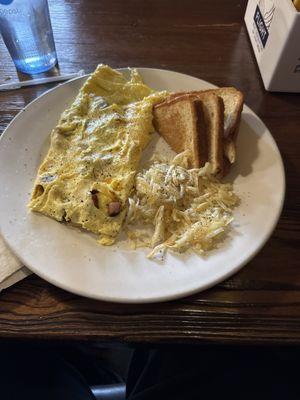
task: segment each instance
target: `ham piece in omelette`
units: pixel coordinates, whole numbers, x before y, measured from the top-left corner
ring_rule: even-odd
[[[150,140],[153,131],[152,120],[152,106],[166,98],[166,92],[155,92],[143,83],[137,71],[132,69],[128,80],[120,73],[104,65],[99,65],[93,74],[88,78],[71,106],[62,114],[58,124],[52,131],[50,148],[38,171],[29,206],[31,210],[39,212],[60,221],[67,221],[99,235],[99,243],[107,245],[114,243],[127,213],[127,201],[133,186],[135,177],[142,152]]]

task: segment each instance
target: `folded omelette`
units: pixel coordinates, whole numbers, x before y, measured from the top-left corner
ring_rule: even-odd
[[[152,109],[154,104],[163,100],[166,96],[166,92],[155,92],[144,84],[138,72],[132,69],[128,80],[120,73],[104,65],[99,65],[93,74],[88,78],[71,106],[62,114],[58,124],[52,131],[50,148],[38,171],[29,206],[31,210],[39,212],[60,221],[69,222],[99,235],[99,243],[107,245],[112,244],[118,235],[127,212],[127,200],[133,188],[134,180],[142,153],[149,141],[153,132],[152,119]]]

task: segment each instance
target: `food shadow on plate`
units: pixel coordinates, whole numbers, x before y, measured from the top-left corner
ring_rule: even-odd
[[[258,131],[258,129],[254,130],[252,126],[256,124],[257,126],[257,117],[247,113],[243,113],[239,130],[239,133],[237,141],[237,156],[236,163],[232,167],[230,173],[224,178],[224,182],[234,182],[239,175],[245,177],[251,174],[253,170],[253,165],[254,161],[258,158],[259,154],[258,143],[262,134],[264,133],[264,130],[262,129]]]
[[[153,163],[154,159],[164,161],[171,161],[176,155],[176,154],[160,135],[156,132],[153,132],[151,136],[151,140],[150,142],[143,152],[141,160],[139,167],[139,171],[149,167]]]

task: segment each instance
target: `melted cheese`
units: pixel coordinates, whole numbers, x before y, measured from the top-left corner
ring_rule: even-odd
[[[63,113],[57,126],[52,132],[50,149],[39,169],[29,206],[32,210],[40,212],[59,221],[68,221],[99,235],[100,244],[112,244],[118,235],[127,212],[127,201],[132,189],[136,173],[143,149],[147,146],[153,132],[152,119],[152,106],[165,98],[166,92],[156,93],[145,85],[136,71],[132,69],[130,80],[126,80],[123,75],[101,64],[83,86],[72,105]],[[120,205],[120,212],[113,216],[109,215],[109,204],[113,202]]]

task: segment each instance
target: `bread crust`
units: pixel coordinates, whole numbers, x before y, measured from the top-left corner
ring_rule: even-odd
[[[205,119],[205,112],[203,104],[201,100],[199,99],[194,99],[193,101],[197,116],[197,129],[199,144],[199,149],[200,167],[203,167],[208,160],[208,140],[207,125]]]

